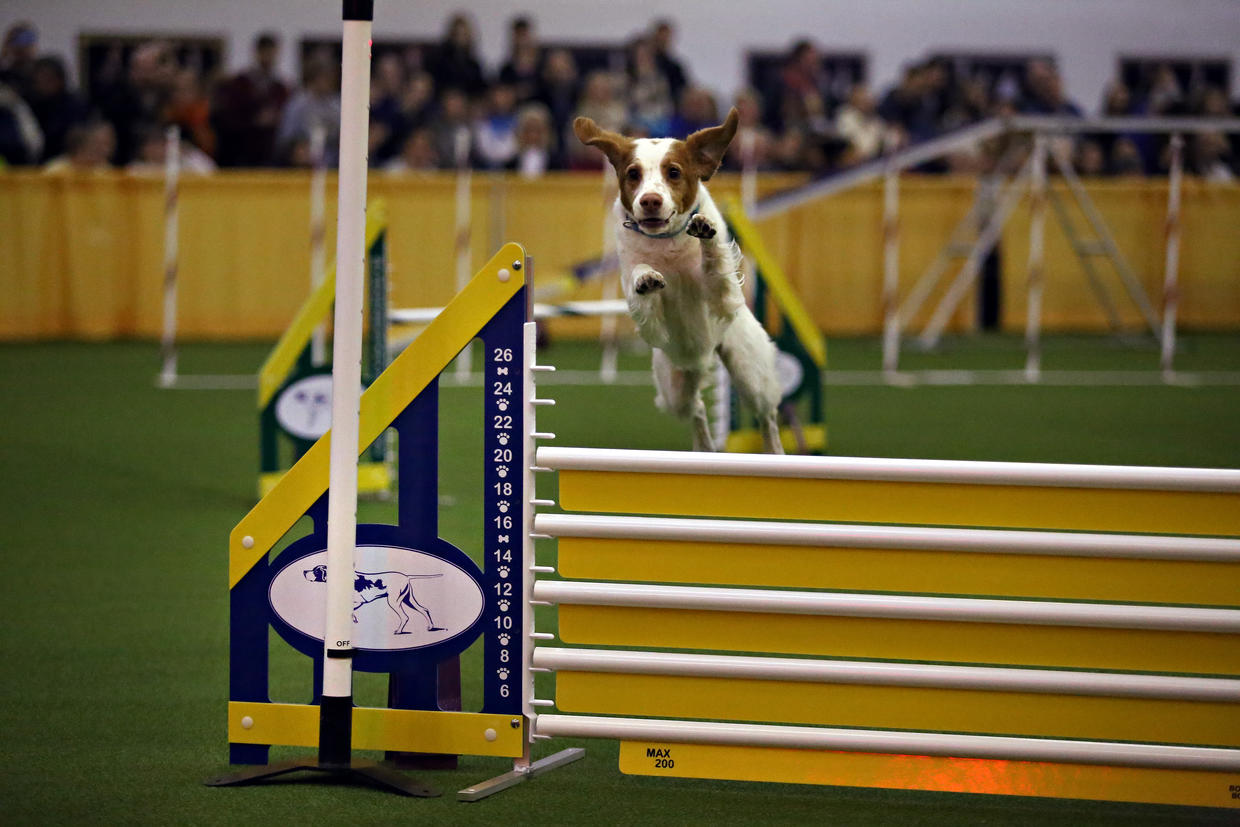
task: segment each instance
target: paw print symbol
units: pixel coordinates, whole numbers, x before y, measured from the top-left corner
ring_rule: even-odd
[[[498,504],[498,509],[501,514],[507,513],[509,511],[510,505],[508,501],[500,501]]]
[[[501,566],[498,570],[499,577],[502,579],[508,578],[510,574],[510,568],[506,566]]]
[[[501,478],[507,477],[509,470],[507,466],[502,465],[497,467],[497,475]]]
[[[509,441],[509,435],[502,433],[498,435],[497,440],[500,445],[503,446],[507,445]]]
[[[501,646],[507,646],[511,641],[511,637],[506,633],[499,635],[498,641]]]
[[[499,668],[496,673],[501,681],[507,680],[510,674],[508,668]]]
[[[509,405],[508,401],[504,399],[497,400],[497,407],[500,412],[504,412],[508,409]]]
[[[499,600],[498,606],[501,612],[506,612],[510,609],[511,605],[510,601],[506,600]]]

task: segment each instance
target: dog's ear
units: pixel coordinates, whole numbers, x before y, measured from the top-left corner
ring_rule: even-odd
[[[605,154],[612,165],[618,168],[623,164],[631,152],[633,145],[633,140],[617,133],[602,129],[596,122],[587,117],[577,117],[573,124],[573,132],[583,144],[597,148]]]
[[[700,180],[709,180],[717,170],[722,161],[727,149],[736,133],[739,117],[737,109],[733,107],[722,125],[700,130],[689,135],[685,142],[689,156]]]

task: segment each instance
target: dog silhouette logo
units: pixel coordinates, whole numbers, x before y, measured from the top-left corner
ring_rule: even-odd
[[[293,437],[306,440],[317,439],[330,429],[331,421],[332,378],[330,374],[312,374],[295,380],[279,392],[274,405],[274,416],[279,427]]]
[[[388,606],[398,617],[399,623],[393,634],[400,635],[411,634],[407,627],[412,617],[411,610],[425,618],[427,632],[446,631],[445,627],[436,625],[429,609],[418,600],[414,591],[414,582],[418,580],[440,578],[443,574],[408,574],[396,571],[372,572],[355,571],[352,621],[358,623],[357,611],[368,604],[384,598]],[[302,571],[306,580],[318,583],[327,582],[327,565],[321,564]]]
[[[331,399],[329,394],[324,392],[305,389],[295,389],[292,398],[303,411],[306,418],[303,429],[307,431],[320,431],[326,423],[331,411]]]

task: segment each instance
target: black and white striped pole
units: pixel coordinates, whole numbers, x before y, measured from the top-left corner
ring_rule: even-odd
[[[405,795],[428,797],[439,794],[402,774],[369,761],[357,761],[352,758],[352,632],[353,589],[356,524],[363,311],[363,287],[370,60],[373,0],[343,0],[343,28],[337,236],[337,270],[333,348],[333,387],[327,530],[327,587],[322,694],[320,700],[319,754],[317,759],[299,759],[255,768],[208,781],[213,786],[249,784],[300,770],[323,772],[371,783]]]

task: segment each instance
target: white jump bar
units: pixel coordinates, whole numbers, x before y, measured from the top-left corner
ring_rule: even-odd
[[[563,471],[572,470],[647,473],[786,477],[799,478],[1087,488],[1111,488],[1240,493],[1240,470],[1157,467],[840,457],[792,456],[558,447],[539,447],[535,464]]]
[[[629,312],[627,302],[621,298],[617,300],[594,300],[572,301],[555,304],[535,303],[533,309],[534,319],[577,316],[586,317],[624,315]],[[444,308],[440,307],[427,307],[425,308],[396,308],[388,311],[389,322],[405,324],[426,324],[434,320]]]
[[[641,741],[923,755],[1232,772],[1240,771],[1240,750],[1215,748],[1051,739],[746,724],[544,714],[537,717],[534,727],[536,735],[614,739]]]
[[[990,139],[1006,131],[1007,127],[1001,118],[991,118],[910,146],[893,154],[851,167],[799,187],[772,195],[759,201],[750,212],[750,219],[757,221],[879,178],[891,167],[902,171],[956,150],[969,148],[981,141]]]
[[[1206,132],[1240,132],[1240,118],[1194,117],[1100,117],[1084,118],[1057,116],[1018,115],[1010,118],[1007,122],[1008,128],[1018,131],[1072,133],[1179,133],[1188,134]]]
[[[928,528],[707,519],[665,518],[549,513],[535,515],[535,532],[561,537],[829,547],[957,551],[1058,556],[1240,562],[1240,540],[1228,539],[976,529]]]
[[[1141,674],[857,661],[697,654],[664,652],[541,647],[534,649],[533,666],[562,671],[676,676],[839,684],[853,684],[1078,695],[1240,703],[1240,680]]]
[[[1240,634],[1240,610],[1137,605],[863,594],[752,589],[695,587],[545,580],[534,583],[534,599],[556,604],[860,617],[991,623],[1225,633]]]
[[[1128,133],[1132,132],[1195,133],[1208,131],[1229,132],[1240,131],[1240,118],[1149,118],[1143,117],[1083,118],[1059,116],[1015,116],[1008,118],[990,118],[911,146],[887,156],[852,167],[793,189],[774,194],[758,202],[750,212],[750,219],[758,221],[882,177],[889,167],[903,171],[961,148],[967,148],[1001,134],[1016,132],[1042,132],[1075,133],[1091,132]]]

